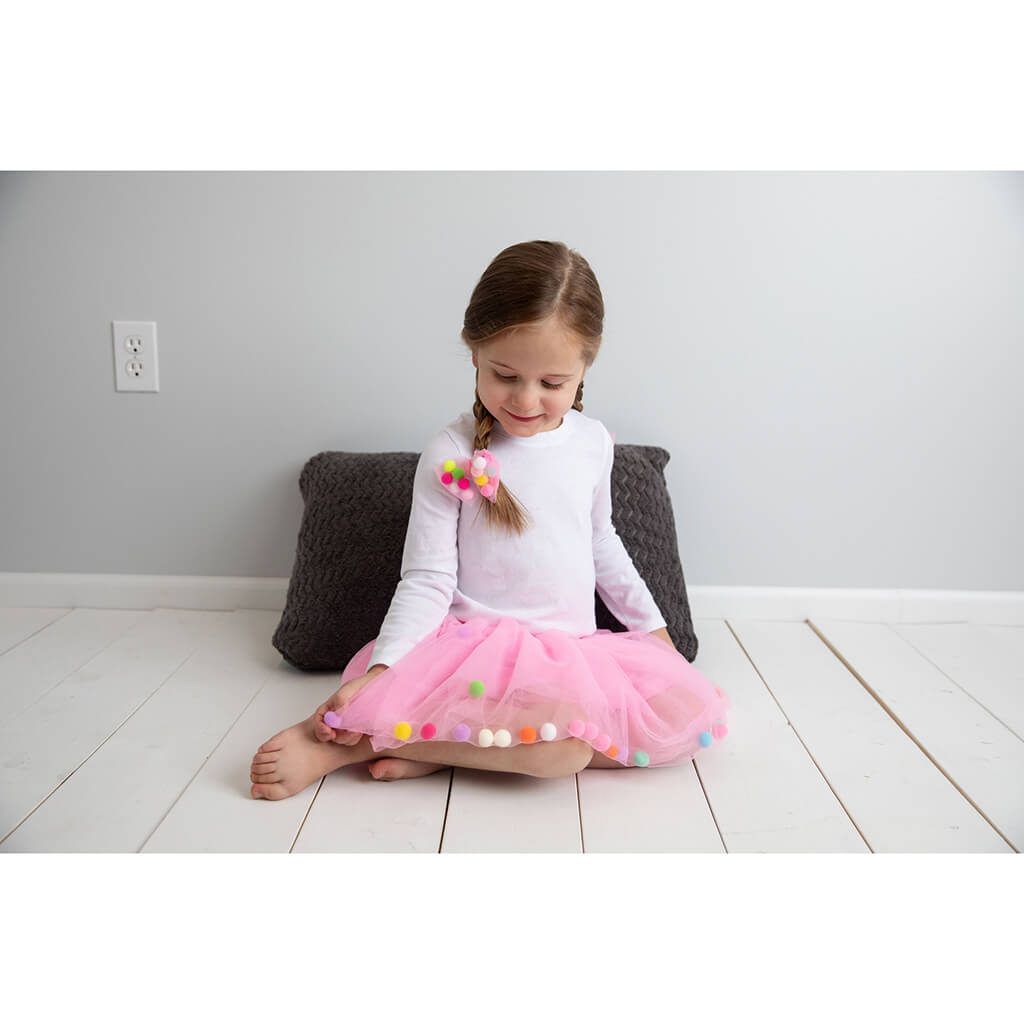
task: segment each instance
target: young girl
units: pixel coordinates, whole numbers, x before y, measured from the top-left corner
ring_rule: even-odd
[[[600,421],[582,414],[583,380],[601,344],[604,309],[600,288],[587,261],[561,243],[537,241],[509,246],[492,261],[472,293],[461,333],[476,369],[475,406],[431,437],[418,461],[399,583],[378,637],[355,654],[342,674],[342,685],[310,718],[278,733],[260,747],[251,764],[252,797],[276,800],[298,792],[331,770],[366,761],[374,778],[389,780],[423,775],[449,765],[550,777],[575,773],[586,767],[646,767],[680,762],[725,736],[729,698],[695,670],[671,643],[666,623],[612,525],[610,483],[615,441]],[[595,629],[594,588],[628,632]]]

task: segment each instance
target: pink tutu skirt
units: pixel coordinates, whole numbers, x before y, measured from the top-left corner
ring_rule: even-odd
[[[438,629],[357,693],[341,713],[339,728],[367,734],[375,751],[387,751],[411,742],[444,741],[499,747],[577,737],[622,765],[666,765],[687,759],[726,735],[726,714],[731,705],[727,695],[706,679],[675,648],[647,632],[600,630],[580,638],[556,628],[534,633],[514,618],[461,620],[449,613]],[[367,672],[374,643],[370,641],[353,656],[342,674],[342,683]]]

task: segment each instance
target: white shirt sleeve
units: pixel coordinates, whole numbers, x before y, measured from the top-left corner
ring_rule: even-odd
[[[614,527],[611,516],[611,471],[614,455],[614,440],[605,428],[606,449],[601,475],[595,488],[592,510],[593,552],[597,591],[610,612],[629,630],[649,632],[668,626],[643,579],[639,574]]]
[[[458,578],[458,525],[461,501],[441,485],[434,470],[448,458],[463,454],[447,431],[442,431],[427,444],[421,455],[415,472],[411,505],[399,582],[372,652],[369,665],[382,664],[392,666],[439,626],[450,609]]]

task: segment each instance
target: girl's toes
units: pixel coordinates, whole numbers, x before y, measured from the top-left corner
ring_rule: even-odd
[[[285,739],[284,734],[285,730],[272,737],[262,744],[258,749],[258,753],[271,753],[279,750],[283,748],[285,744]]]
[[[253,799],[265,799],[276,800],[284,798],[289,795],[283,786],[278,784],[261,784],[252,786],[251,791]]]
[[[397,759],[392,759],[382,758],[368,763],[368,770],[372,777],[378,780],[390,781],[397,777],[396,763]]]

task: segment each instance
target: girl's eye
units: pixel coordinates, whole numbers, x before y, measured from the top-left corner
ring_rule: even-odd
[[[496,373],[497,379],[508,382],[516,380],[515,376],[503,376]],[[557,384],[552,384],[545,381],[544,386],[550,389],[558,389],[562,387],[564,382]]]

